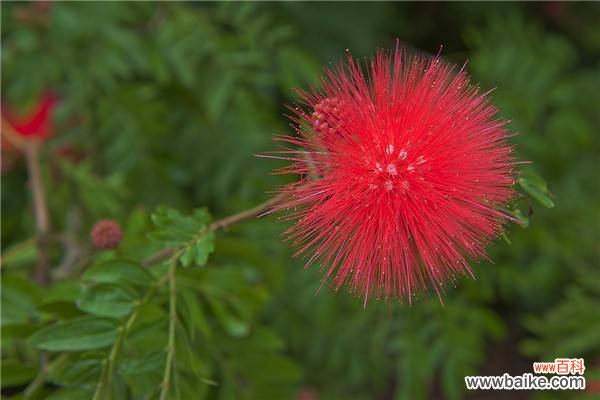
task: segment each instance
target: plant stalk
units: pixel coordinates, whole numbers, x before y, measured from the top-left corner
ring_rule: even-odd
[[[32,192],[33,200],[33,210],[36,223],[36,240],[38,251],[38,258],[34,273],[34,278],[37,283],[42,286],[46,286],[50,281],[49,266],[49,235],[50,227],[46,197],[40,170],[39,149],[39,143],[33,142],[24,146],[24,151],[29,179],[30,188]]]
[[[169,327],[167,349],[166,347],[167,355],[163,380],[161,386],[160,400],[167,400],[170,389],[175,359],[175,334],[177,318],[176,309],[176,277],[177,257],[172,262],[168,272],[169,288]]]

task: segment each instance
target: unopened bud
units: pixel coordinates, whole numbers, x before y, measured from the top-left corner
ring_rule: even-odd
[[[122,238],[122,233],[120,225],[116,222],[112,220],[99,220],[94,226],[91,232],[91,240],[95,247],[101,249],[111,249],[117,246]]]

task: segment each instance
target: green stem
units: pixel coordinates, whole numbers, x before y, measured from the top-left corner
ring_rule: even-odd
[[[137,304],[133,312],[128,319],[125,324],[119,327],[119,334],[112,347],[109,356],[104,361],[100,378],[96,386],[96,389],[92,400],[100,400],[106,398],[110,398],[110,396],[106,396],[105,390],[111,390],[112,380],[117,360],[122,344],[132,329],[139,316],[142,305],[146,304],[160,285],[162,285],[167,277],[167,274],[164,277],[157,281],[150,287],[145,295]]]
[[[62,354],[50,363],[42,368],[38,374],[35,378],[27,387],[24,392],[24,398],[27,399],[33,396],[42,388],[46,381],[48,373],[54,368],[59,367],[67,361],[68,354]]]
[[[160,400],[167,400],[170,387],[175,355],[175,333],[177,317],[176,312],[176,275],[177,257],[175,257],[169,269],[168,275],[169,285],[169,325],[168,342],[166,350],[167,352],[167,356],[163,380],[161,386]]]

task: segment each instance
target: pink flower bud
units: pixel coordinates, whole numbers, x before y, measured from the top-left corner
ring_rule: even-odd
[[[101,249],[111,249],[117,246],[122,238],[122,233],[120,225],[116,222],[112,220],[105,219],[97,222],[94,226],[91,232],[91,240],[95,247]]]

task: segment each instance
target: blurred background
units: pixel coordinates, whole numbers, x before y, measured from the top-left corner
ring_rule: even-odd
[[[600,395],[600,200],[599,196],[600,10],[599,3],[288,3],[2,2],[2,106],[23,116],[48,92],[60,98],[52,113],[52,131],[40,150],[41,175],[47,195],[51,234],[60,238],[49,250],[55,284],[41,289],[28,277],[37,255],[34,243],[35,225],[24,154],[2,138],[2,317],[3,395],[20,398],[38,374],[37,355],[24,338],[50,320],[75,316],[79,269],[107,256],[91,250],[88,233],[97,220],[110,217],[122,224],[125,237],[116,253],[139,259],[153,250],[145,240],[151,210],[161,204],[186,212],[205,205],[216,219],[266,201],[268,193],[287,179],[269,174],[279,162],[256,158],[254,154],[272,149],[271,135],[290,132],[285,106],[296,99],[293,88],[317,84],[322,68],[344,58],[346,48],[359,58],[371,55],[379,48],[393,48],[396,38],[416,51],[436,54],[443,44],[443,58],[461,65],[468,59],[468,71],[484,90],[495,88],[492,98],[510,124],[519,159],[534,161],[525,168],[546,178],[554,209],[523,199],[525,227],[514,225],[490,250],[494,263],[474,264],[476,280],[463,279],[445,292],[443,307],[435,295],[424,293],[412,305],[372,301],[363,309],[362,299],[325,289],[315,295],[321,281],[318,267],[307,270],[280,236],[287,225],[273,217],[238,224],[216,238],[216,250],[206,270],[207,278],[239,303],[239,313],[216,312],[217,307],[195,310],[199,328],[212,332],[211,339],[185,351],[198,354],[204,379],[192,379],[179,398],[386,399],[519,399],[590,398]],[[463,376],[531,373],[533,361],[553,361],[556,357],[585,358],[586,392],[466,392]],[[37,398],[91,398],[86,379],[51,373]],[[124,369],[122,398],[155,398]],[[153,371],[137,371],[135,377],[151,379]]]

